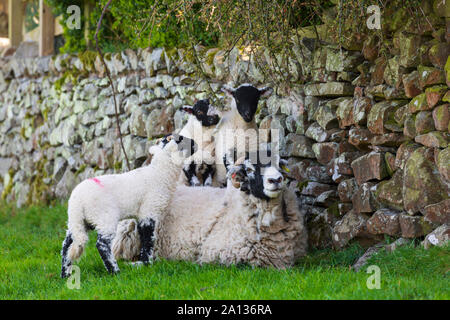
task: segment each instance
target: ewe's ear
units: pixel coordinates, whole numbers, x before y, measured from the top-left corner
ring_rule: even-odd
[[[223,87],[221,89],[223,92],[232,97],[233,97],[233,95],[236,89],[232,87],[227,85],[223,85]]]
[[[273,92],[273,89],[270,87],[264,87],[259,89],[258,89],[260,93],[260,97],[266,97],[270,96]]]
[[[190,114],[193,114],[193,110],[194,111],[192,106],[184,105],[186,106],[182,106],[181,109],[183,111]]]

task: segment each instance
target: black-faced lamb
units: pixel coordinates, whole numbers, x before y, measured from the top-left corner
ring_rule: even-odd
[[[183,105],[182,110],[191,114],[185,126],[181,129],[180,134],[197,141],[199,150],[191,157],[191,161],[183,167],[184,177],[182,174],[182,180],[188,185],[192,186],[207,185],[211,185],[215,171],[214,158],[214,144],[212,138],[212,132],[219,121],[218,111],[212,106],[207,98],[196,102],[192,107]]]
[[[258,128],[254,118],[261,98],[269,96],[274,90],[269,87],[264,87],[259,89],[250,84],[243,84],[236,88],[225,85],[222,89],[231,99],[230,110],[223,114],[213,133],[212,132],[215,142],[215,155],[216,171],[213,186],[222,186],[226,184],[226,171],[222,162],[223,156],[235,147],[238,151],[238,155],[243,156],[246,152],[255,152],[258,148],[259,144],[258,137]]]
[[[88,238],[88,229],[94,229],[98,232],[97,248],[108,272],[115,273],[120,271],[111,249],[111,243],[114,238],[119,221],[128,217],[133,217],[137,218],[136,230],[140,237],[141,244],[139,256],[140,261],[147,263],[152,259],[155,223],[165,212],[175,189],[184,159],[192,154],[195,150],[196,146],[193,140],[179,135],[168,135],[159,144],[151,147],[150,152],[153,156],[151,164],[122,174],[105,175],[85,180],[75,187],[68,202],[68,227],[65,239],[62,246],[62,264],[61,277],[69,277],[72,262],[80,257]]]
[[[229,166],[227,188],[178,186],[167,211],[156,230],[155,256],[173,260],[185,260],[200,263],[218,263],[226,265],[242,263],[247,263],[253,266],[272,266],[276,268],[285,268],[293,265],[296,259],[306,254],[307,246],[307,231],[304,225],[304,218],[299,209],[295,193],[285,186],[283,175],[276,160],[266,164],[259,158],[254,162],[251,153],[245,160]],[[132,256],[139,251],[138,233],[132,231],[127,233],[117,233],[113,250],[116,257],[121,258]],[[137,243],[134,247],[129,245],[125,248],[122,241],[125,236],[128,240],[133,239]],[[248,192],[240,191],[240,184],[244,180],[248,182]],[[125,230],[134,220],[123,220],[121,229]],[[134,252],[125,252],[133,247]]]

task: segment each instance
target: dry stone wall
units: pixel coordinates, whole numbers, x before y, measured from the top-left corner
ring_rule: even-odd
[[[300,206],[306,214],[311,246],[341,248],[355,240],[368,245],[378,241],[385,236],[410,238],[423,237],[440,226],[439,235],[449,234],[450,214],[449,184],[450,174],[449,120],[450,116],[450,67],[448,35],[448,22],[441,18],[444,32],[399,32],[394,34],[392,51],[387,54],[373,54],[378,49],[372,40],[367,40],[362,50],[349,51],[307,37],[293,43],[295,56],[289,57],[286,69],[273,72],[280,84],[289,74],[291,84],[276,87],[276,93],[263,102],[256,118],[260,128],[279,129],[281,133],[281,155],[289,159],[289,187],[296,189]],[[97,175],[122,171],[126,168],[116,129],[112,91],[98,57],[91,52],[76,56],[68,55],[40,58],[5,57],[0,61],[0,191],[5,201],[14,201],[20,206],[32,203],[67,198],[74,186],[83,179]],[[224,50],[198,48],[203,73],[199,73],[192,62],[193,57],[182,50],[149,49],[108,54],[106,59],[116,87],[120,123],[125,148],[133,168],[140,167],[147,158],[147,150],[156,138],[181,128],[187,117],[179,110],[182,105],[192,105],[196,99],[214,96],[220,105],[224,103],[220,88],[226,82],[236,85],[247,81],[256,85],[271,84],[265,76],[274,64],[270,55],[264,55],[264,64],[256,63],[243,49],[235,48],[228,55]]]

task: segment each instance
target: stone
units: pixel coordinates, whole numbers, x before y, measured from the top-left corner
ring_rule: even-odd
[[[422,88],[437,84],[444,84],[446,83],[444,71],[441,69],[436,68],[432,67],[428,67],[420,65],[418,68],[419,77],[419,81],[420,85]]]
[[[14,58],[18,59],[33,58],[38,57],[39,53],[39,46],[37,41],[21,41],[19,45],[14,54]]]
[[[352,203],[338,203],[338,208],[339,214],[340,216],[344,216],[345,214],[351,210],[352,210],[353,207]]]
[[[55,196],[61,199],[65,199],[69,197],[72,191],[78,183],[77,179],[75,175],[70,169],[71,168],[67,168],[64,174],[61,179],[58,183],[55,188]]]
[[[442,150],[439,152],[436,160],[436,164],[438,168],[438,170],[441,175],[445,180],[448,184],[450,181],[450,147],[445,148],[447,149]]]
[[[444,69],[445,64],[449,55],[450,55],[450,45],[447,43],[439,43],[434,45],[429,49],[428,54],[430,62],[437,68]]]
[[[408,141],[400,145],[399,150],[398,148],[395,161],[395,165],[397,169],[398,168],[403,169],[406,162],[409,158],[412,153],[417,149],[421,147],[421,145],[415,143],[410,141]]]
[[[339,105],[336,111],[336,115],[339,122],[339,127],[342,128],[348,127],[354,123],[353,118],[353,112],[354,100],[352,99],[345,99],[339,103]]]
[[[355,101],[353,105],[353,113],[352,111],[353,119],[353,123],[357,125],[365,125],[367,120],[367,116],[369,113],[372,107],[372,101],[370,98],[366,97],[360,97],[355,99]]]
[[[425,221],[438,225],[445,224],[449,224],[450,226],[450,199],[446,199],[442,201],[441,202],[429,205],[425,207],[424,206],[423,212],[425,219]]]
[[[349,135],[348,142],[353,145],[359,149],[367,149],[367,146],[371,143],[371,139],[372,141],[374,135],[367,129],[363,128],[351,128],[349,132]]]
[[[448,104],[441,105],[433,109],[432,115],[434,123],[436,130],[450,132],[449,128],[450,114],[450,104],[446,103]]]
[[[447,59],[447,61],[444,68],[445,72],[445,77],[447,86],[449,86],[450,88],[450,55]]]
[[[433,117],[431,112],[429,111],[421,111],[416,115],[415,124],[415,133],[419,135],[427,133],[435,130],[435,127]]]
[[[408,74],[404,75],[403,74],[402,80],[406,97],[411,98],[413,98],[418,95],[422,92],[421,87],[419,81],[419,73],[416,71],[414,71]]]
[[[405,73],[405,68],[400,65],[399,60],[400,59],[398,56],[394,56],[394,57],[388,60],[384,73],[383,77],[386,83],[391,86],[397,88],[399,88],[402,83],[402,78]]]
[[[351,96],[354,90],[354,86],[350,84],[343,82],[326,82],[328,83],[309,84],[304,86],[304,91],[305,95],[312,96],[323,96],[332,97],[347,96]]]
[[[428,104],[429,108],[433,108],[439,102],[446,92],[447,90],[447,86],[443,85],[437,85],[439,86],[435,86],[427,88],[426,88],[425,92],[427,101],[427,106]]]
[[[308,128],[305,133],[305,136],[314,140],[317,142],[325,142],[329,137],[329,136],[328,132],[324,129],[316,122],[313,122]]]
[[[399,218],[400,227],[401,229],[401,233],[402,237],[407,238],[415,238],[420,237],[432,231],[432,227],[429,223],[425,222],[423,216],[412,216],[405,214],[401,214]]]
[[[374,134],[382,134],[386,133],[384,125],[387,121],[390,116],[393,118],[394,113],[399,106],[404,103],[401,101],[383,101],[372,106],[367,119],[367,126],[370,131]]]
[[[433,131],[426,134],[420,135],[415,137],[415,142],[416,142],[428,147],[441,148],[446,148],[448,145],[450,137],[448,133],[444,133],[439,131]]]
[[[372,183],[368,182],[362,184],[354,194],[352,198],[353,210],[357,213],[370,213],[376,211],[380,206],[376,199],[375,193],[377,189],[376,185]]]
[[[412,67],[416,67],[419,62],[421,57],[419,48],[420,48],[422,38],[418,35],[414,34],[408,34],[401,32],[397,33],[398,37],[393,40],[399,42],[400,55],[399,60],[399,64],[403,67],[409,68]]]
[[[326,165],[333,159],[337,156],[338,146],[339,146],[337,143],[333,142],[326,142],[324,143],[317,143],[312,145],[312,149],[318,162],[321,164]]]
[[[300,194],[305,195],[317,197],[323,193],[329,191],[336,191],[336,186],[315,182],[309,181],[311,182],[307,182],[301,186]]]
[[[338,183],[348,178],[346,177],[354,174],[351,165],[352,161],[359,157],[362,154],[358,152],[345,152],[340,155],[336,158],[331,161],[327,166],[328,173],[332,178],[334,182]]]
[[[326,206],[324,207],[330,208],[334,206],[338,203],[338,199],[337,192],[334,190],[330,190],[322,193],[315,199],[315,204],[321,206]]]
[[[367,232],[366,223],[368,219],[367,215],[362,214],[358,214],[352,210],[351,210],[340,220],[336,222],[336,223],[332,230],[332,235],[333,245],[337,248],[342,248],[346,246],[350,240],[359,237],[364,236]]]
[[[353,71],[356,67],[358,65],[363,62],[364,59],[360,52],[356,51],[338,50],[330,48],[327,48],[326,57],[326,62],[325,67],[327,71],[341,72],[345,70],[348,71]]]
[[[317,122],[324,130],[328,130],[333,128],[337,128],[339,124],[337,118],[335,110],[334,110],[328,106],[324,105],[318,107],[318,109],[315,114],[315,118]]]
[[[394,173],[393,177],[389,180],[380,182],[377,186],[377,189],[375,193],[378,202],[391,208],[399,210],[403,210],[403,171],[400,169]]]
[[[427,235],[422,243],[425,249],[429,249],[433,246],[437,246],[442,247],[448,244],[450,240],[450,225],[446,224],[443,225],[437,228],[432,232]]]
[[[399,238],[392,243],[385,246],[385,250],[388,252],[392,252],[396,250],[397,248],[410,244],[412,240],[404,238]]]
[[[389,176],[392,176],[396,170],[395,162],[396,156],[389,152],[386,152],[385,155],[385,160],[387,171]]]
[[[336,220],[336,218],[327,212],[326,209],[309,205],[301,206],[300,211],[304,214],[305,218],[305,222],[308,229],[308,243],[311,248],[329,248],[332,244],[331,234],[332,228]]]
[[[352,199],[354,194],[357,190],[358,189],[358,185],[355,178],[352,178],[341,181],[339,184],[337,190],[340,200],[340,201],[345,203],[348,202],[352,202]]]
[[[386,234],[392,236],[396,236],[400,235],[401,230],[400,229],[400,225],[399,220],[400,212],[389,209],[380,209],[375,212],[367,221],[367,229],[369,233],[375,234]]]
[[[312,149],[312,140],[302,135],[298,135],[293,133],[289,133],[286,138],[286,151],[282,153],[282,156],[286,156],[288,157],[292,156],[297,157],[311,158],[315,158],[315,155]]]
[[[383,247],[381,243],[369,248],[368,248],[362,256],[358,258],[358,260],[352,265],[352,269],[358,272],[367,264],[368,260],[378,253]]]
[[[426,93],[423,93],[418,95],[411,100],[409,104],[409,111],[412,113],[417,113],[417,112],[431,109],[428,105],[426,97]]]
[[[351,164],[351,166],[357,182],[360,186],[363,183],[373,179],[380,180],[388,176],[386,165],[384,159],[384,154],[376,152],[372,152],[355,160]]]
[[[402,194],[403,192],[404,209],[411,215],[421,211],[428,205],[440,202],[448,198],[448,187],[442,180],[435,164],[429,159],[435,156],[430,154],[426,148],[419,148],[414,151],[407,160],[404,168],[403,189]]]

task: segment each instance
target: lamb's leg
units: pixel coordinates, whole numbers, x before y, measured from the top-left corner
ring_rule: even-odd
[[[202,178],[205,186],[212,186],[212,181],[215,171],[215,169],[213,165],[207,165],[206,168],[205,172],[203,174]]]
[[[139,260],[145,264],[147,264],[153,259],[154,239],[155,226],[155,222],[152,218],[147,218],[147,219],[139,221],[138,226],[138,232],[140,237],[141,243],[141,249],[139,257]]]
[[[112,239],[114,239],[114,235],[103,235],[100,233],[98,233],[97,241],[96,246],[99,252],[104,264],[106,268],[109,273],[118,273],[120,270],[118,266],[117,262],[112,252],[111,243],[112,245]]]
[[[73,242],[72,233],[68,232],[65,239],[64,240],[62,245],[62,249],[61,253],[62,257],[61,278],[66,278],[70,276],[70,268],[73,262],[69,259],[68,254],[68,250],[70,246]]]

